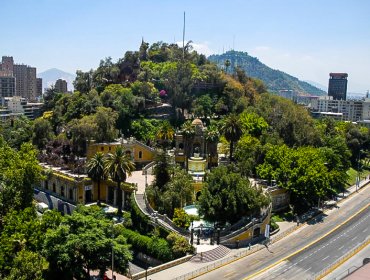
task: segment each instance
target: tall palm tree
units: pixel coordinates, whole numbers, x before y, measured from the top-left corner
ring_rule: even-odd
[[[219,139],[220,135],[220,133],[216,125],[211,124],[207,129],[205,133],[206,149],[206,154],[210,153],[209,154],[208,165],[210,168],[212,165],[212,158],[214,155],[210,147],[212,145],[216,145],[216,151],[217,149],[217,143]]]
[[[86,168],[87,166],[87,171],[88,175],[92,180],[97,182],[98,188],[98,204],[100,207],[100,182],[105,178],[104,165],[104,154],[100,152],[97,152],[87,163]]]
[[[230,160],[232,160],[233,152],[234,142],[238,141],[242,135],[242,130],[240,122],[239,117],[237,114],[233,113],[223,119],[221,130],[227,140],[229,141],[230,145]]]
[[[104,170],[106,175],[110,177],[111,179],[117,183],[117,188],[118,192],[117,193],[118,215],[121,216],[122,214],[122,194],[121,183],[127,179],[127,176],[131,176],[132,173],[135,169],[134,163],[132,162],[130,158],[124,151],[122,147],[117,147],[114,153],[108,153],[104,161],[104,166],[105,166]]]
[[[157,140],[162,144],[163,148],[166,148],[173,139],[174,137],[174,130],[170,123],[168,121],[164,121],[160,127],[159,128],[156,135]]]
[[[194,137],[195,133],[195,127],[193,126],[191,121],[186,121],[182,126],[182,131],[184,143],[184,148],[185,164],[186,170],[188,167],[188,162],[190,143],[191,139]]]

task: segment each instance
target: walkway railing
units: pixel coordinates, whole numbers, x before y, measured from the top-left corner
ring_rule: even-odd
[[[184,237],[189,237],[190,235],[189,231],[186,230],[175,225],[172,220],[168,218],[169,217],[165,214],[161,214],[154,210],[150,205],[148,201],[145,192],[144,194],[144,198],[147,212],[150,214],[149,216],[151,220],[158,223],[158,219],[162,221],[161,225],[172,231],[174,231],[181,235],[186,236]]]

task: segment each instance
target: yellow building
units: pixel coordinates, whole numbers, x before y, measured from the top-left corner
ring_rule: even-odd
[[[120,141],[107,143],[97,143],[94,141],[89,141],[87,149],[87,160],[94,156],[97,152],[101,152],[105,154],[114,152],[118,146],[123,146],[124,149],[127,155],[129,155],[131,159],[135,164],[137,168],[141,166],[145,165],[153,161],[155,156],[155,149],[148,146],[133,138],[128,139],[121,139]]]
[[[92,180],[85,174],[79,174],[73,173],[69,170],[63,170],[62,168],[49,165],[43,163],[41,165],[47,175],[45,180],[40,183],[40,188],[45,191],[55,196],[74,204],[87,204],[98,200],[98,184]],[[155,150],[132,138],[127,140],[123,139],[120,141],[109,143],[96,143],[92,141],[88,143],[87,152],[87,161],[97,152],[101,152],[105,154],[114,152],[118,146],[123,146],[126,154],[130,155],[131,159],[135,164],[138,169],[154,160]],[[109,179],[100,182],[100,200],[114,206],[117,206],[117,192],[116,183]],[[129,203],[130,194],[136,189],[136,185],[124,182],[120,184],[123,190],[122,195],[122,209]]]

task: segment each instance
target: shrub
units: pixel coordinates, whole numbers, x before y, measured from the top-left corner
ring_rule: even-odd
[[[173,232],[171,232],[166,238],[168,243],[170,244],[174,258],[178,258],[184,256],[188,253],[189,253],[193,252],[193,248],[188,242],[185,238]]]
[[[129,244],[131,244],[135,252],[141,252],[163,261],[169,261],[173,259],[173,257],[169,243],[165,239],[155,236],[151,237],[143,235],[131,230],[122,227],[120,230],[120,234],[127,238]]]
[[[174,210],[173,221],[175,225],[181,228],[185,228],[185,229],[189,228],[191,221],[190,217],[189,216],[185,211],[184,209],[180,208],[175,208]]]

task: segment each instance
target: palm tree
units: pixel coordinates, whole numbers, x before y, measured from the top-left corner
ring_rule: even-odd
[[[122,214],[122,194],[121,183],[127,179],[127,176],[131,176],[132,173],[135,169],[134,163],[133,163],[128,155],[124,151],[122,147],[117,147],[114,153],[108,153],[104,161],[104,166],[105,166],[104,170],[106,175],[110,177],[111,179],[117,183],[117,188],[118,192],[117,193],[118,215],[121,216]]]
[[[100,152],[97,152],[87,163],[86,168],[87,166],[87,171],[88,175],[92,180],[97,182],[98,188],[98,204],[100,207],[100,182],[105,178],[104,165],[104,154]]]
[[[157,140],[159,140],[163,147],[164,148],[173,140],[174,136],[174,130],[170,123],[168,121],[164,121],[160,127],[159,128],[156,135]]]
[[[189,152],[190,142],[193,137],[195,133],[195,127],[193,126],[191,121],[186,121],[182,126],[182,131],[184,143],[184,146],[185,166],[187,170],[188,166],[187,161],[189,156]]]
[[[216,125],[211,124],[207,129],[205,133],[206,149],[206,154],[210,153],[209,154],[208,165],[210,168],[212,164],[212,158],[214,155],[211,150],[210,147],[212,145],[216,145],[216,151],[217,149],[217,143],[219,139],[220,135],[219,131]]]
[[[230,160],[232,160],[234,143],[235,142],[242,136],[242,130],[240,122],[239,117],[237,114],[233,113],[223,119],[221,130],[227,140],[229,141],[230,145]]]

